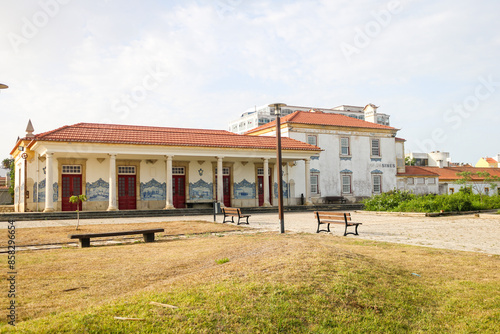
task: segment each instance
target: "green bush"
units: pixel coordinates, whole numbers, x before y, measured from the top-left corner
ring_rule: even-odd
[[[434,194],[422,195],[415,195],[407,191],[398,190],[394,190],[389,192],[373,196],[371,198],[364,200],[365,210],[370,211],[414,212],[441,212],[483,210],[500,208],[500,195],[490,196],[481,196],[478,194],[474,194],[470,191],[466,190],[449,195],[438,195]]]

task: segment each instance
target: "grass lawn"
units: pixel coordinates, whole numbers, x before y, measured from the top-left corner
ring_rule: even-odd
[[[164,228],[165,232],[154,235],[157,237],[174,236],[195,234],[225,232],[230,231],[243,230],[244,227],[231,224],[218,224],[202,221],[169,221],[165,222],[144,223],[136,224],[132,223],[124,224],[110,224],[80,225],[78,230],[75,229],[76,225],[38,228],[18,228],[16,231],[16,245],[21,246],[51,244],[61,244],[78,242],[78,240],[68,238],[68,235],[73,234],[108,232],[135,230],[143,229]],[[8,240],[8,230],[3,230],[0,240],[0,247],[7,247]],[[135,239],[142,239],[142,235],[137,235]],[[93,240],[111,239],[109,238],[98,238]],[[133,238],[135,237],[127,236],[122,238]]]
[[[360,332],[397,333],[406,332],[497,333],[500,314],[500,256],[365,241],[352,237],[339,237],[326,234],[298,234],[254,233],[219,236],[211,234],[195,235],[188,238],[155,242],[93,247],[84,249],[68,248],[44,251],[17,252],[17,332],[36,333],[294,333],[353,333]],[[0,332],[14,331],[2,315]],[[8,272],[6,255],[0,265],[4,273]],[[7,293],[1,293],[1,305],[8,305]],[[150,302],[173,305],[178,308],[164,307]],[[119,320],[114,317],[131,318],[140,320]]]

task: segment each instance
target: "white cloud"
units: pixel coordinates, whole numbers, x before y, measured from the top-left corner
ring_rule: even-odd
[[[496,17],[500,4],[494,1],[401,1],[401,10],[389,17],[389,24],[382,25],[376,16],[388,10],[390,1],[287,1],[207,0],[170,2],[68,1],[31,37],[16,50],[9,39],[9,34],[22,34],[25,18],[30,20],[44,8],[39,4],[57,0],[5,2],[0,9],[0,60],[0,81],[11,87],[0,93],[0,152],[6,157],[18,135],[22,137],[28,118],[32,119],[37,132],[49,130],[62,125],[80,122],[108,122],[225,129],[228,121],[237,117],[247,108],[278,100],[289,104],[331,107],[341,104],[359,104],[374,103],[381,106],[381,111],[391,114],[392,125],[403,129],[399,135],[407,139],[407,148],[417,150],[416,142],[426,140],[434,128],[443,128],[450,139],[440,144],[440,149],[450,151],[453,158],[472,162],[479,155],[492,155],[498,151],[499,134],[491,120],[498,116],[494,108],[500,101],[500,87],[476,108],[473,117],[484,121],[471,129],[472,121],[458,129],[449,130],[443,116],[447,109],[467,98],[481,77],[491,76],[500,82],[497,63],[500,47],[497,31],[500,25]],[[379,21],[380,31],[372,30],[369,42],[348,60],[340,49],[343,43],[354,45],[357,32],[375,28]],[[453,138],[461,131],[489,133],[489,142],[480,141],[471,135],[468,141],[459,145]],[[149,78],[152,67],[162,74],[155,82]]]

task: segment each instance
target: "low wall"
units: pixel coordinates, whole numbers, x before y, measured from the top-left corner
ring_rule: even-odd
[[[12,204],[12,198],[10,194],[9,193],[8,189],[0,189],[0,205],[7,205]]]
[[[6,213],[15,212],[14,207],[14,205],[0,205],[0,213]]]

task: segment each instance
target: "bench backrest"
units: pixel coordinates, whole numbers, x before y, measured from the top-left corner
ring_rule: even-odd
[[[225,214],[229,214],[240,215],[241,213],[239,208],[224,207],[226,208],[222,208],[222,209]]]
[[[317,219],[320,220],[326,219],[327,220],[340,220],[345,221],[343,220],[351,221],[351,214],[348,212],[325,212],[315,211],[314,214]]]

